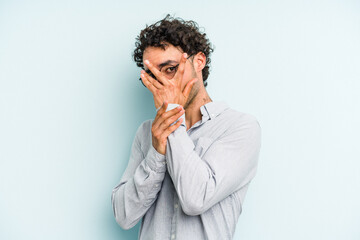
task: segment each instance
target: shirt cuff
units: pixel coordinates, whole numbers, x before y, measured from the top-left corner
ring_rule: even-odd
[[[170,125],[173,125],[174,124],[182,118],[183,120],[181,124],[181,125],[185,127],[186,130],[185,112],[184,114],[179,117],[175,122]],[[166,112],[171,110],[177,107],[177,106],[181,106],[179,104],[171,103],[169,103],[167,107]],[[155,111],[157,111],[161,108],[159,108]]]
[[[165,155],[161,154],[158,152],[156,150],[153,146],[152,143],[150,147],[150,148],[145,159],[145,160],[147,164],[153,171],[158,172],[165,172],[166,170],[166,160]]]

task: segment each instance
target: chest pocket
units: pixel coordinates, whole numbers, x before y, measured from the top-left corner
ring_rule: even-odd
[[[214,139],[205,137],[201,137],[197,140],[194,151],[200,156],[198,157],[203,157],[206,152],[212,144],[214,141]]]

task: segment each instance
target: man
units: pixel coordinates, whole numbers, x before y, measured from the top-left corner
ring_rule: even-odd
[[[200,32],[196,22],[173,18],[169,16],[141,31],[137,39],[134,58],[138,66],[143,68],[141,75],[142,83],[152,92],[157,113],[154,120],[145,121],[138,129],[134,140],[128,165],[119,184],[112,191],[112,202],[115,218],[119,225],[125,229],[131,228],[142,219],[139,235],[139,239],[178,239],[182,240],[211,239],[217,240],[232,239],[247,189],[256,172],[260,143],[260,126],[253,116],[233,110],[224,103],[212,101],[205,88],[209,72],[210,55],[212,49],[206,35]]]

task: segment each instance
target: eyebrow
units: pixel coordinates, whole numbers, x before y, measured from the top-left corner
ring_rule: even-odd
[[[174,65],[178,64],[178,62],[174,60],[168,60],[158,65],[159,69],[161,70],[164,66],[172,64],[174,64]],[[146,68],[143,69],[147,72],[150,72],[150,70]]]
[[[173,60],[168,60],[164,62],[158,65],[158,66],[160,69],[161,70],[164,66],[172,64],[176,65],[177,63],[178,65],[178,62]]]

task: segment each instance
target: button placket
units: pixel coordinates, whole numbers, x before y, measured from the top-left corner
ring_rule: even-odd
[[[177,239],[176,238],[176,230],[178,210],[179,209],[178,200],[177,194],[175,192],[174,197],[174,208],[172,220],[171,238],[171,240]]]

